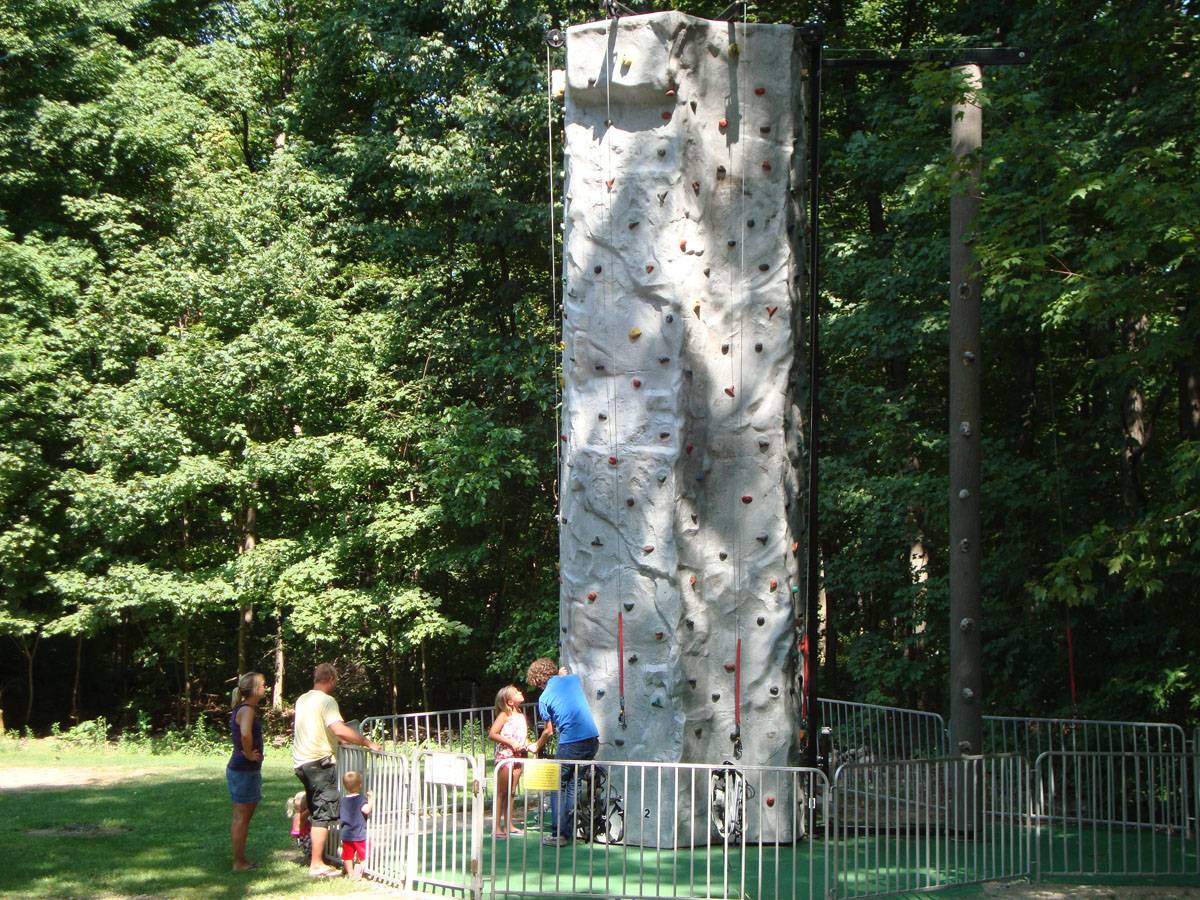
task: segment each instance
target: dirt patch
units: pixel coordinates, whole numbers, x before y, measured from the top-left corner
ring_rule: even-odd
[[[124,826],[107,826],[92,824],[67,824],[59,827],[31,829],[25,831],[25,835],[37,837],[102,837],[128,833],[130,829]]]
[[[103,786],[160,774],[171,770],[162,768],[126,769],[114,767],[65,765],[60,767],[16,767],[0,769],[0,791],[52,790],[85,786]]]

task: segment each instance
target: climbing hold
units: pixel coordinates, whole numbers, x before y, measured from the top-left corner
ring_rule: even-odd
[[[774,807],[775,802],[775,798],[772,796],[766,796],[766,804],[768,808]]]
[[[717,167],[716,174],[718,180],[722,180],[726,177],[727,173],[726,167],[722,165]]]
[[[642,553],[648,555],[653,553],[655,548],[651,545],[647,545],[642,547]]]
[[[768,317],[772,319],[778,310],[777,306],[773,307],[769,306],[766,308],[768,313]]]
[[[623,605],[626,612],[631,612],[635,605],[631,602],[625,602]]]
[[[635,389],[639,389],[641,387],[642,383],[640,379],[634,378],[632,381],[632,385]]]
[[[676,95],[676,91],[672,88],[668,88],[664,94],[668,97],[673,97]]]
[[[686,239],[679,241],[679,247],[681,251],[686,252],[687,244]]]
[[[694,312],[698,317],[700,313],[700,304],[696,303],[693,308]]]
[[[606,180],[606,187],[610,192],[616,179],[614,178],[610,178]]]
[[[706,475],[706,473],[702,472],[695,476],[695,480],[699,482],[704,482]]]
[[[698,194],[700,189],[700,182],[694,181],[692,184],[692,188],[694,193]]]
[[[633,61],[632,58],[626,55],[622,57],[621,62],[621,68],[627,68],[631,66]]]
[[[755,227],[756,222],[754,219],[750,219],[748,220],[747,221],[747,227],[751,228]]]
[[[717,693],[710,694],[713,702],[718,702],[721,695],[718,691]]]
[[[755,95],[759,96],[763,96],[766,92],[765,87],[759,86],[754,89]]]
[[[779,688],[777,686],[773,686],[769,689],[769,693],[773,696],[778,696],[779,692]]]
[[[598,371],[606,371],[606,366],[602,363],[595,364],[595,369]]]
[[[791,546],[791,550],[794,555],[797,552],[799,547],[799,542],[793,542]]]
[[[698,514],[693,513],[692,515],[691,513],[691,519],[693,523],[694,524],[698,524]]]
[[[608,459],[608,463],[613,466],[617,465],[618,459],[614,456],[610,456]]]
[[[754,346],[754,352],[761,353],[763,349],[763,346],[761,342],[756,342]]]
[[[588,601],[593,602],[597,599],[597,592],[593,591],[587,594]]]
[[[743,495],[740,500],[745,504],[749,504],[753,502],[753,497],[749,495]]]
[[[642,334],[641,330],[637,327],[632,327],[629,332],[629,338],[632,340],[637,340]]]
[[[729,46],[729,54],[732,56],[737,56],[740,51],[739,45],[735,42],[731,42]]]
[[[695,113],[697,109],[697,101],[693,100],[689,104],[693,113]]]
[[[669,439],[670,433],[665,431],[659,433],[659,439],[664,440]]]
[[[796,595],[799,591],[799,586],[794,584],[791,588],[791,593]]]
[[[766,438],[761,438],[758,442],[759,449],[765,451],[769,446],[769,442]]]
[[[670,111],[663,111],[661,114],[661,118],[665,121],[670,121],[672,114]]]
[[[731,239],[727,241],[727,246],[731,248],[736,246],[737,242],[733,239]]]
[[[757,626],[763,626],[765,623],[765,617],[759,616],[756,620]]]
[[[661,192],[657,194],[660,205],[664,203],[667,192]]]
[[[603,697],[606,693],[605,689],[601,688],[596,690],[596,696],[599,697]]]
[[[764,160],[762,163],[762,170],[769,172],[772,170],[772,164],[768,161]]]
[[[773,591],[777,590],[778,586],[778,583],[777,579],[771,579],[770,584],[770,590]]]
[[[756,536],[756,540],[761,544],[765,546],[768,539],[768,534],[761,534]]]
[[[660,158],[665,157],[666,153],[666,148],[658,148],[657,154]]]
[[[632,508],[635,504],[634,498],[627,498],[625,502],[626,506]]]
[[[691,575],[689,580],[690,586],[695,587],[697,580],[697,576]],[[690,624],[689,622],[689,627],[691,627]]]
[[[606,421],[608,417],[606,413],[602,412],[598,414],[598,419],[601,421]]]
[[[724,393],[732,399],[735,395],[735,390],[734,386],[730,386],[724,389]]]
[[[694,621],[691,619],[686,619],[685,621],[686,627],[690,630],[694,630]],[[694,686],[694,679],[691,680]]]
[[[631,230],[635,229],[639,226],[640,222],[638,221],[634,221],[629,223],[629,229]]]
[[[613,121],[610,119],[606,119],[604,122],[605,127],[610,127],[613,125]]]
[[[625,742],[623,738],[615,738],[615,744],[618,746],[623,746]]]
[[[665,473],[660,472],[657,476],[657,480],[660,484],[664,483],[667,477]]]
[[[664,636],[664,632],[659,631],[655,633],[655,638],[659,641],[663,640]]]
[[[653,264],[648,264],[644,267],[647,274],[654,272],[654,268],[655,268]]]
[[[595,547],[603,547],[603,542],[598,538],[600,537],[596,537],[592,540],[591,545]]]
[[[705,277],[709,277],[710,273],[710,268],[706,267],[705,269],[704,267],[703,273]]]
[[[665,365],[670,361],[670,357],[666,356],[662,356],[658,358],[658,362]]]
[[[595,274],[600,274],[602,271],[602,266],[600,265],[595,265],[593,270]]]
[[[734,672],[736,667],[734,663],[727,663],[723,665],[727,672]]]
[[[663,708],[663,703],[661,698],[655,697],[651,702],[651,706],[657,708]]]
[[[760,126],[760,134],[768,134],[771,130],[771,126],[767,125],[765,126]]]
[[[561,441],[566,442],[568,439],[567,435],[564,434],[559,436]]]
[[[719,129],[724,130],[728,127],[727,119],[721,118],[718,123]]]
[[[729,353],[730,345],[726,343],[727,344],[722,344],[721,349],[721,354],[726,355]]]
[[[686,679],[691,688],[695,688],[697,684],[697,679],[693,678]]]
[[[685,453],[690,455],[693,451],[694,445],[690,443],[685,446]]]
[[[759,271],[764,272],[769,271],[769,264],[765,263],[761,263],[758,267]]]
[[[665,323],[669,324],[673,323],[674,319],[673,314],[667,314],[665,317]]]
[[[631,655],[628,659],[629,664],[633,664],[637,662],[638,658],[636,654],[633,654],[635,655]]]
[[[727,560],[728,556],[727,552],[723,551],[719,551],[719,560],[723,561]]]
[[[699,738],[702,734],[702,728],[695,728],[694,731],[694,735]]]

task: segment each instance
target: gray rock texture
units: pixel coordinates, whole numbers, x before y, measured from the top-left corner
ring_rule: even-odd
[[[710,763],[735,759],[746,766],[798,764],[797,647],[803,505],[795,465],[800,446],[801,365],[794,347],[802,320],[803,55],[793,27],[714,22],[667,12],[574,26],[567,35],[563,459],[560,551],[563,660],[581,675],[601,730],[601,758]],[[787,839],[790,799],[782,796],[762,826],[772,837]],[[629,796],[627,810],[654,804]],[[691,822],[685,797],[677,822]],[[652,825],[669,835],[676,821]],[[625,716],[620,722],[622,668]]]

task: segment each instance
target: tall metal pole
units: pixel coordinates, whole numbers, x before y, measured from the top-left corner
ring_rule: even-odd
[[[810,23],[802,27],[802,35],[808,51],[808,145],[809,237],[807,254],[810,334],[808,483],[807,488],[807,556],[805,632],[809,663],[803,688],[806,702],[806,730],[805,765],[814,769],[817,764],[819,733],[819,715],[817,690],[819,618],[819,449],[820,396],[819,315],[820,311],[819,218],[820,116],[823,25]]]
[[[949,399],[950,492],[949,501],[950,676],[951,750],[964,754],[978,754],[982,752],[981,538],[980,489],[981,478],[980,283],[972,249],[972,230],[979,207],[980,153],[982,142],[982,112],[975,93],[982,87],[981,69],[976,63],[958,68],[966,82],[966,95],[952,107],[951,141],[955,167],[951,188],[949,345],[950,349]]]

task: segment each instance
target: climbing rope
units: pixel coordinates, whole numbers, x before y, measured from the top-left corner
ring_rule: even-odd
[[[548,148],[549,224],[549,251],[551,271],[552,306],[551,311],[555,326],[554,379],[554,442],[556,453],[555,516],[557,520],[561,512],[562,480],[563,473],[561,443],[562,373],[563,369],[562,348],[563,325],[557,292],[556,235],[554,179],[553,106],[553,90],[550,47],[547,43],[546,51],[547,128]]]

